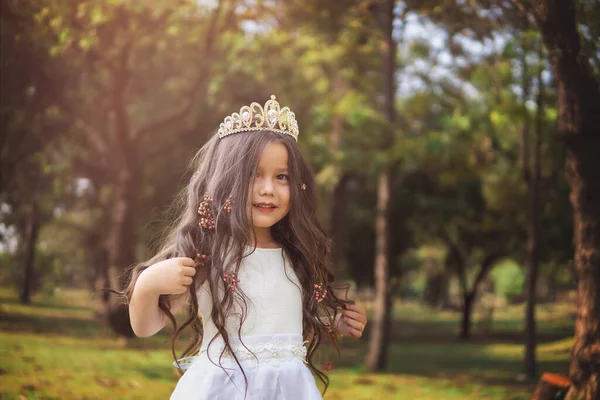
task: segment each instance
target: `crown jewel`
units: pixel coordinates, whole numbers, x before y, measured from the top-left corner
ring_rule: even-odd
[[[266,130],[289,135],[293,137],[297,142],[299,130],[295,115],[288,107],[281,108],[274,95],[271,95],[271,99],[265,103],[264,107],[254,101],[250,106],[243,106],[238,113],[234,113],[226,117],[219,127],[218,131],[219,139],[231,134],[243,132]]]

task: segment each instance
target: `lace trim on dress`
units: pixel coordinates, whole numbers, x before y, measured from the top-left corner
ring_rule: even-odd
[[[300,344],[287,343],[275,340],[253,344],[246,344],[245,348],[242,344],[231,345],[240,363],[251,363],[254,367],[261,363],[268,363],[276,366],[281,362],[301,362],[306,363],[307,349],[306,345],[309,341],[305,341]],[[219,360],[235,360],[229,351],[223,352],[225,348],[224,343],[216,343],[210,346],[210,357],[215,363]],[[197,356],[185,357],[173,362],[173,366],[186,370],[190,368],[193,363],[206,353],[208,353],[207,348],[202,348]]]

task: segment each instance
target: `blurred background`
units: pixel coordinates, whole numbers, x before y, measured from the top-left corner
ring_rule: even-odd
[[[150,257],[172,216],[166,211],[189,177],[188,162],[226,116],[253,101],[263,104],[273,94],[296,113],[300,128],[299,143],[317,180],[320,220],[334,241],[333,258],[338,277],[352,285],[351,296],[367,308],[371,319],[361,341],[343,339],[341,356],[325,345],[317,360],[332,378],[325,399],[530,399],[544,371],[572,377],[579,385],[569,393],[597,400],[599,379],[584,354],[595,344],[600,349],[599,263],[600,239],[598,135],[600,56],[600,5],[597,1],[439,0],[426,1],[358,0],[180,0],[176,1],[2,0],[1,10],[0,271],[0,399],[167,399],[179,376],[171,361],[169,329],[149,339],[136,339],[115,296],[91,293],[100,288],[122,289],[124,268]],[[191,336],[184,336],[177,348],[183,350]]]

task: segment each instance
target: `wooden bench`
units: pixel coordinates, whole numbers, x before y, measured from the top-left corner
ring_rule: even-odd
[[[568,390],[571,385],[571,381],[566,377],[562,375],[550,373],[543,373],[538,384],[531,400],[560,400],[564,398]]]

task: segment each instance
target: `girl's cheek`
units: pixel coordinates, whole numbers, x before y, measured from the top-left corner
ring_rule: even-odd
[[[291,197],[291,191],[289,185],[287,188],[286,186],[284,193],[283,192],[283,197],[285,201],[287,204],[287,205],[289,209]]]

